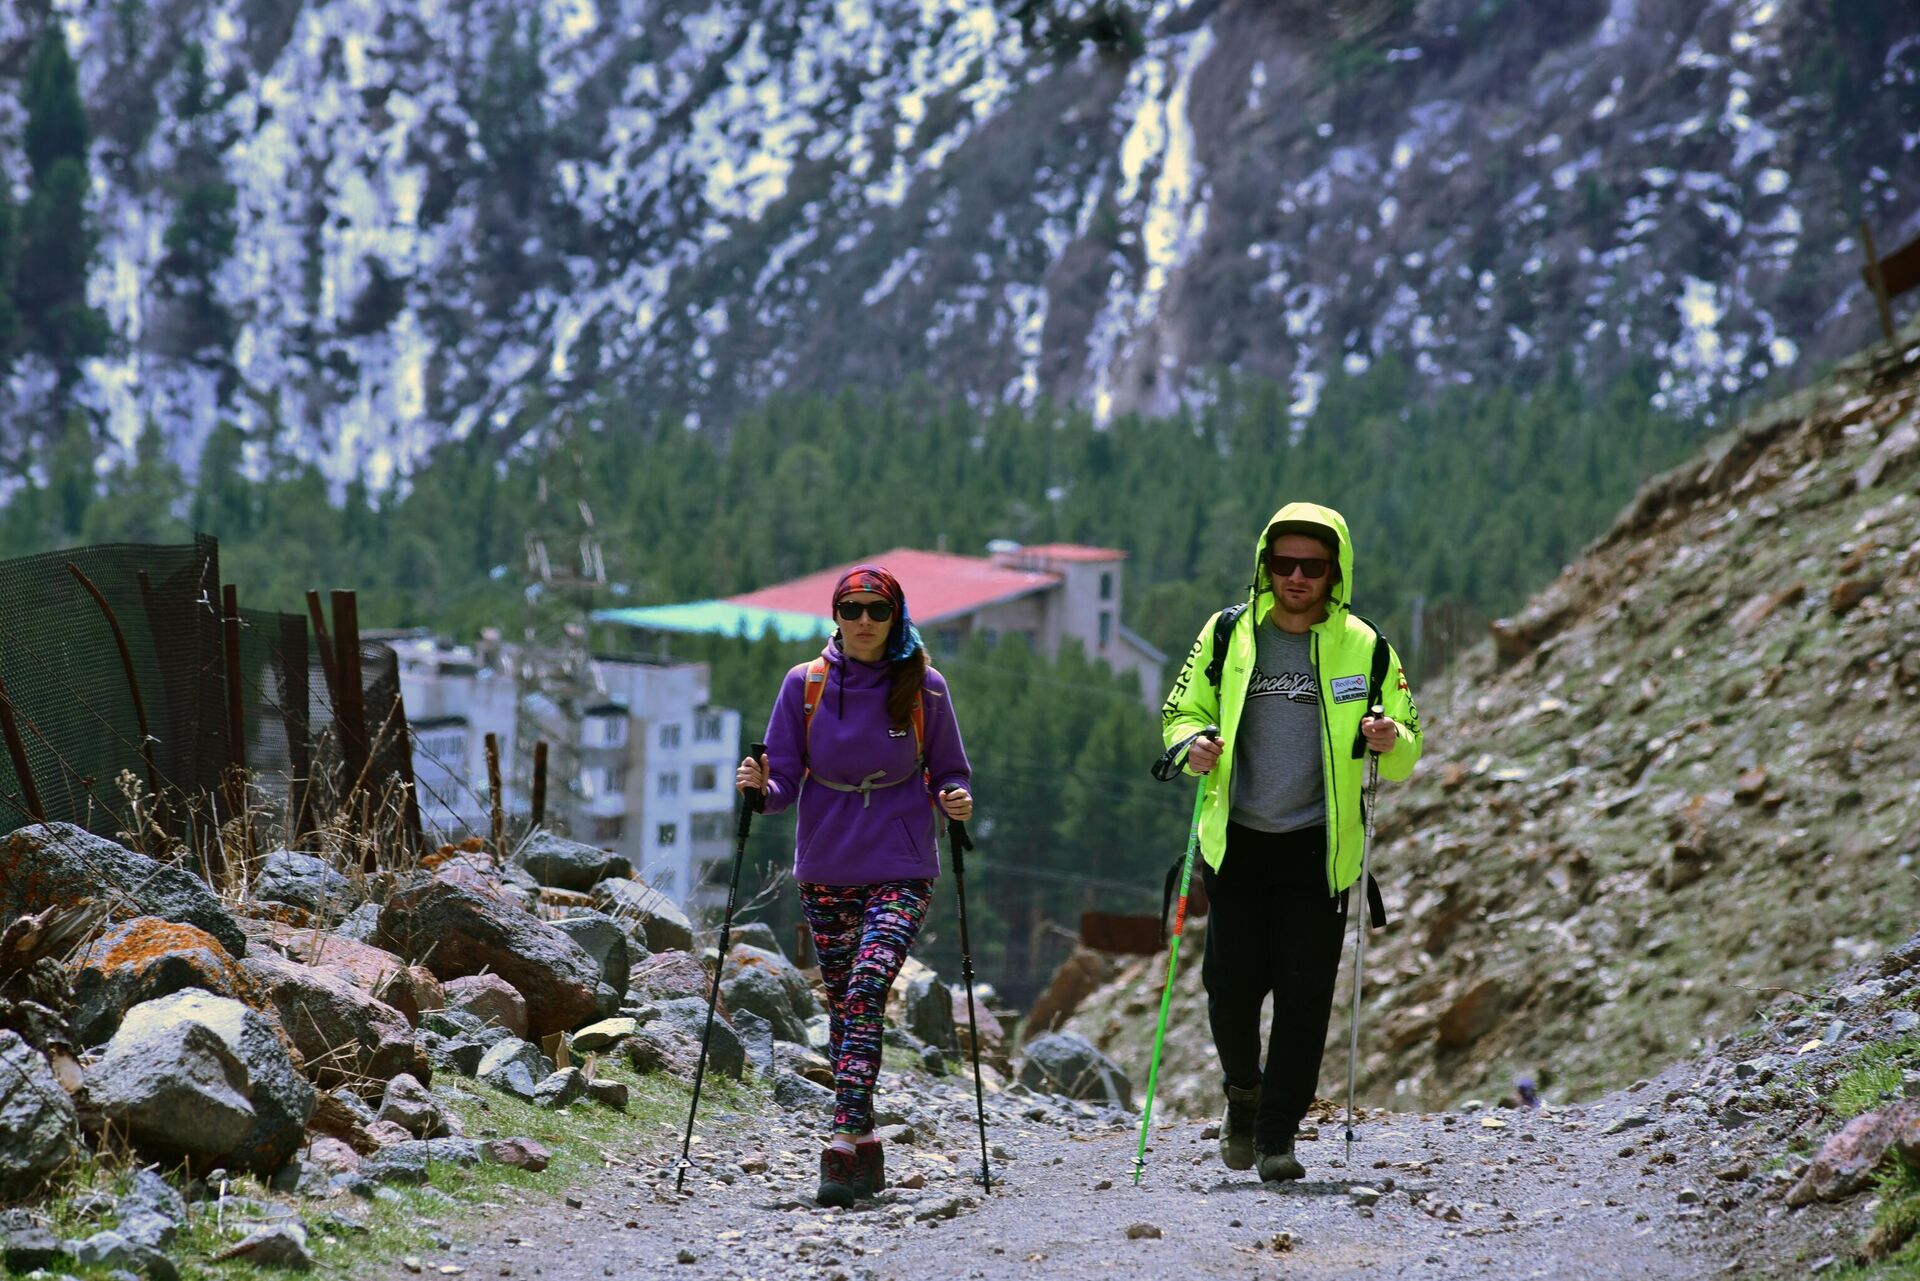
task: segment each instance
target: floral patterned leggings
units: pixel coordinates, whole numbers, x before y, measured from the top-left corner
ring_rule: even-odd
[[[931,879],[910,879],[866,885],[841,886],[802,882],[798,886],[829,996],[830,1042],[828,1053],[836,1079],[835,1133],[859,1135],[872,1129],[872,1097],[881,1062],[883,1023],[887,994],[921,928],[933,888]]]

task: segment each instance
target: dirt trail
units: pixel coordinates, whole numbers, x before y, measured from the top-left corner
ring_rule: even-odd
[[[990,1103],[990,1139],[1000,1149],[993,1195],[981,1195],[970,1090],[898,1080],[882,1089],[912,1114],[915,1143],[889,1147],[889,1176],[897,1183],[876,1202],[845,1212],[813,1206],[817,1120],[768,1107],[761,1115],[716,1118],[701,1148],[709,1155],[683,1197],[672,1194],[672,1144],[663,1132],[616,1153],[603,1177],[571,1189],[564,1204],[534,1204],[500,1214],[443,1257],[420,1262],[428,1275],[450,1262],[475,1277],[614,1277],[890,1279],[1137,1276],[1322,1277],[1694,1278],[1726,1272],[1733,1247],[1714,1233],[1717,1212],[1684,1188],[1710,1154],[1711,1139],[1651,1141],[1647,1131],[1602,1133],[1658,1096],[1661,1083],[1578,1109],[1368,1116],[1347,1171],[1337,1120],[1299,1146],[1310,1175],[1302,1183],[1273,1188],[1220,1165],[1208,1125],[1188,1120],[1157,1128],[1143,1187],[1130,1183],[1134,1133],[1113,1111],[1093,1121],[1029,1099],[999,1098]],[[1377,1205],[1364,1209],[1350,1189],[1361,1182],[1381,1192]],[[1136,1223],[1158,1231],[1129,1236]]]

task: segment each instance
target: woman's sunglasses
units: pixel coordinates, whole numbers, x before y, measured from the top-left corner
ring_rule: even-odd
[[[835,613],[839,619],[850,622],[859,619],[863,613],[875,622],[884,623],[892,619],[893,607],[889,601],[881,600],[862,602],[851,600],[842,600],[835,605]]]
[[[1268,557],[1268,565],[1273,578],[1282,580],[1290,577],[1297,568],[1303,577],[1309,580],[1318,580],[1325,576],[1331,562],[1326,558],[1300,558],[1277,555]]]

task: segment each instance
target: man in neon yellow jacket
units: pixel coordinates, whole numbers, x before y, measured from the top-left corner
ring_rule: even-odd
[[[1219,1141],[1222,1158],[1231,1169],[1258,1168],[1262,1180],[1299,1179],[1305,1171],[1293,1152],[1295,1132],[1315,1094],[1352,887],[1360,877],[1365,829],[1362,809],[1367,753],[1377,754],[1381,778],[1400,781],[1411,773],[1422,750],[1418,715],[1397,655],[1388,648],[1378,716],[1368,708],[1376,631],[1351,613],[1354,556],[1345,518],[1326,506],[1294,502],[1277,511],[1260,532],[1249,604],[1233,621],[1215,683],[1206,674],[1213,663],[1217,614],[1202,629],[1163,706],[1163,735],[1169,745],[1211,724],[1220,726],[1219,740],[1195,739],[1186,769],[1205,778],[1200,821],[1202,873],[1210,904],[1202,974],[1228,1103]],[[1263,1001],[1271,993],[1275,1009],[1262,1069],[1259,1025]]]

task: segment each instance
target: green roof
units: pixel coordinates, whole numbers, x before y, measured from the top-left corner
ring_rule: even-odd
[[[676,604],[596,610],[591,617],[595,621],[654,631],[735,636],[759,639],[771,632],[774,637],[785,642],[827,638],[834,627],[829,619],[813,614],[739,605],[719,599]]]

